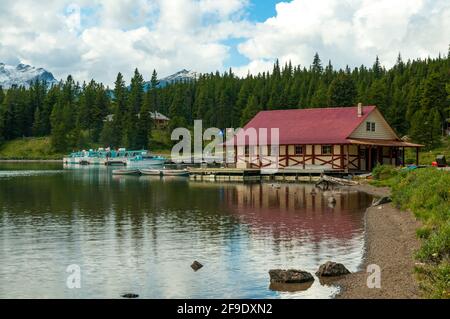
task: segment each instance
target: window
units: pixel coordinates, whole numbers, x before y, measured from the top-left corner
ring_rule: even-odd
[[[371,132],[369,131],[375,132],[376,128],[376,123],[374,122],[366,122],[366,131]]]
[[[332,154],[332,145],[322,145],[322,155],[328,155]]]
[[[295,145],[295,155],[303,155],[303,146],[301,145]]]

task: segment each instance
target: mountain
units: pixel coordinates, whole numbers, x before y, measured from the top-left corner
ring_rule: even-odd
[[[174,74],[159,80],[160,82],[160,86],[166,86],[167,84],[171,84],[177,82],[183,82],[195,80],[198,78],[199,74],[197,72],[190,70],[186,70],[184,69]]]
[[[29,87],[31,83],[37,80],[42,81],[46,81],[48,85],[57,83],[57,81],[51,73],[42,68],[38,68],[28,65],[22,63],[16,66],[7,65],[3,63],[0,63],[0,84],[3,88],[7,89],[14,85],[21,86]]]
[[[159,82],[159,86],[157,87],[164,87],[170,84],[172,84],[178,82],[183,82],[192,81],[197,79],[199,75],[200,74],[194,71],[184,69],[174,74],[168,76],[164,78],[158,80]],[[144,87],[146,91],[150,88],[150,82],[144,82]]]

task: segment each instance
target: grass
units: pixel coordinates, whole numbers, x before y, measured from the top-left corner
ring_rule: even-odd
[[[427,297],[436,298],[450,298],[450,172],[431,168],[418,169],[411,171],[397,169],[389,166],[377,166],[373,172],[374,181],[370,183],[379,186],[390,186],[392,190],[392,198],[395,205],[404,210],[412,211],[423,223],[423,227],[417,230],[417,236],[421,239],[422,245],[415,257],[421,262],[423,266],[417,266],[416,270],[421,285]]]
[[[44,137],[29,137],[17,139],[0,144],[0,160],[60,160],[67,154],[55,152],[52,148],[50,136]],[[170,134],[164,131],[154,130],[152,134],[151,146],[152,144],[151,152],[156,154],[165,155],[170,155],[171,151],[170,141]],[[85,149],[102,147],[101,145],[93,144],[91,145],[86,145]]]
[[[50,137],[36,137],[34,138],[21,138],[6,142],[0,145],[0,159],[19,160],[49,160],[62,159],[64,154],[60,154],[56,153],[52,150]]]

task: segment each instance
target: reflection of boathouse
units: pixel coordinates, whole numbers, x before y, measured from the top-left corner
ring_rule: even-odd
[[[239,219],[246,223],[257,232],[265,231],[272,232],[278,237],[296,237],[299,232],[310,233],[312,240],[319,240],[324,233],[331,235],[337,239],[345,239],[352,238],[355,231],[363,228],[362,213],[370,202],[371,198],[368,194],[343,189],[336,191],[329,191],[323,192],[315,190],[313,185],[305,184],[297,185],[285,184],[275,187],[267,183],[259,184],[241,184],[229,189],[226,195],[227,205],[234,206],[234,211]],[[332,205],[328,199],[333,196],[337,201]]]

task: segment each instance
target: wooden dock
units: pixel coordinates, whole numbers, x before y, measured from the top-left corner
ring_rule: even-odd
[[[310,182],[316,182],[320,180],[321,175],[325,174],[328,175],[335,175],[339,176],[344,174],[343,170],[310,169],[296,169],[292,168],[284,169],[280,169],[274,172],[267,171],[259,169],[220,168],[188,168],[191,180],[206,180],[213,181],[217,180],[222,181],[257,181],[261,180],[278,181],[286,181],[293,182],[297,181]]]

